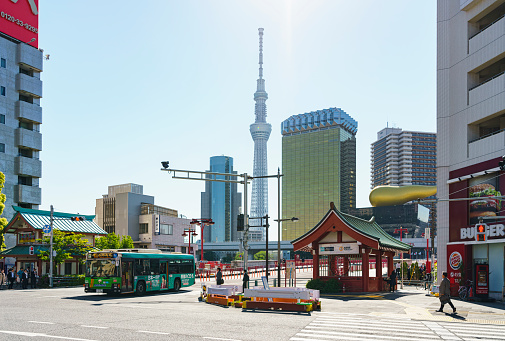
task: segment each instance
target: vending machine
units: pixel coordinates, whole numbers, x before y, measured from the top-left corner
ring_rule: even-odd
[[[483,298],[487,298],[489,293],[489,264],[475,264],[475,295]]]

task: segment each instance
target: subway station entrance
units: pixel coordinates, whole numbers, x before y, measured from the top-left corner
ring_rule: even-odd
[[[411,246],[397,240],[388,234],[372,219],[367,221],[341,212],[336,209],[333,203],[330,203],[330,209],[316,226],[300,237],[292,241],[294,251],[302,251],[311,252],[313,256],[313,279],[319,278],[323,280],[334,278],[341,282],[346,292],[376,292],[385,291],[387,287],[385,279],[390,275],[394,268],[393,261],[395,254],[409,252]]]

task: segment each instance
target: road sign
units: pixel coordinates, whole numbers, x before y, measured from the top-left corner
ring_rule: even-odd
[[[430,228],[425,228],[425,237],[426,239],[430,239],[431,238],[430,235],[431,231]]]
[[[51,233],[51,225],[44,225],[43,230],[43,232],[47,234]]]

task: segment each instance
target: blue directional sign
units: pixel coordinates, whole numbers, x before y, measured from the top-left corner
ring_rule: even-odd
[[[51,225],[44,225],[43,230],[43,232],[47,234],[51,233]]]

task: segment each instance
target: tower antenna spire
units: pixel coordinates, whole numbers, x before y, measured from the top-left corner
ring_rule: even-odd
[[[258,29],[259,33],[259,78],[262,79],[263,75],[263,66],[262,68],[263,62],[263,33],[264,29],[262,28],[260,28]]]

